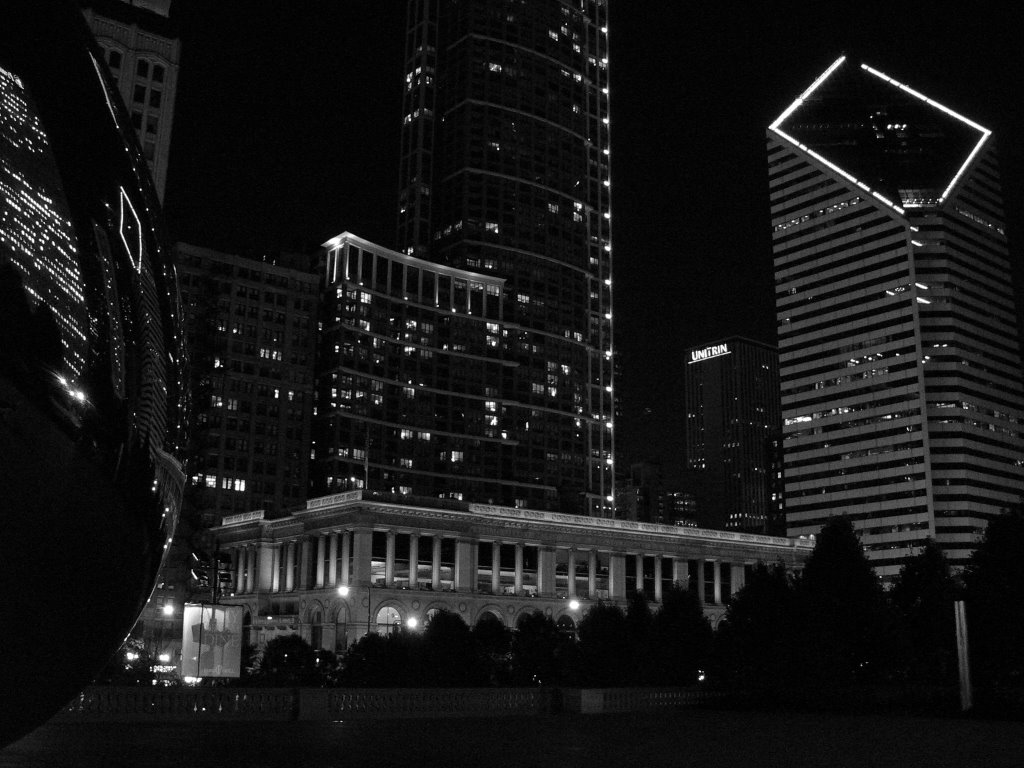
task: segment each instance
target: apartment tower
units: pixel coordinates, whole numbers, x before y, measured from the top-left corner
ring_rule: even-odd
[[[782,397],[786,510],[789,535],[814,534],[831,515],[849,516],[880,576],[890,579],[929,536],[937,541],[955,566],[965,564],[990,518],[1020,501],[1024,489],[1020,357],[998,170],[990,130],[881,72],[843,57],[828,67],[768,129],[767,136]]]
[[[611,517],[614,508],[612,294],[607,0],[543,0],[527,3],[504,0],[411,0],[409,5],[397,244],[404,253],[439,264],[504,280],[504,329],[509,368],[498,399],[500,416],[514,445],[513,476],[538,489],[527,502],[532,507]]]

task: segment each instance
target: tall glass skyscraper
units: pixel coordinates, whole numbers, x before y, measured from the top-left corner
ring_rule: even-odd
[[[539,489],[527,506],[607,516],[613,514],[613,408],[612,287],[607,0],[487,0],[410,0],[408,15],[406,86],[400,181],[399,247],[408,254],[440,264],[504,279],[505,329],[510,364],[501,384],[500,417],[514,446],[514,477]]]
[[[1011,285],[998,171],[989,130],[873,68],[840,57],[768,128],[768,150],[783,418],[786,509],[789,535],[815,533],[830,515],[848,515],[882,578],[893,576],[928,536],[938,541],[954,565],[964,565],[990,518],[1020,501],[1024,491],[1021,387],[1017,321]]]

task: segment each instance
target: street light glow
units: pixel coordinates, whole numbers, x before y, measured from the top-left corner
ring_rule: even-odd
[[[574,599],[569,602],[569,606],[570,610],[575,611],[580,608],[580,604],[578,600]]]
[[[174,606],[171,604],[163,604],[162,611],[163,615],[168,616],[172,616],[174,613]]]
[[[349,587],[346,585],[342,585],[337,588],[337,593],[342,597],[347,597],[349,593]]]
[[[416,629],[418,625],[418,621],[416,617],[411,616],[407,620],[406,624],[408,629],[412,630]]]

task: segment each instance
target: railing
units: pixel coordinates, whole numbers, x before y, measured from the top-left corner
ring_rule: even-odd
[[[70,720],[162,721],[187,720],[294,720],[295,697],[293,689],[225,688],[219,689],[205,688],[120,687],[95,686],[86,689],[68,704],[57,717]]]
[[[662,710],[704,704],[717,698],[722,694],[697,688],[638,688],[568,689],[562,691],[562,711],[584,714],[596,714],[606,712],[629,712]]]
[[[250,721],[327,720],[387,718],[418,718],[524,716],[561,712],[585,714],[669,709],[706,703],[713,695],[697,689],[664,688],[578,689],[526,688],[456,688],[402,689],[316,688],[188,688],[94,686],[87,689],[66,706],[54,719],[65,722],[82,721],[142,722],[234,720]]]

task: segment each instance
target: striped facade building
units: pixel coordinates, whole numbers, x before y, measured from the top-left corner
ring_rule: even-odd
[[[989,520],[1020,500],[1024,492],[1021,384],[1017,321],[1012,291],[998,171],[990,131],[880,72],[839,58],[771,125],[767,133],[781,381],[786,510],[789,535],[814,534],[831,515],[850,517],[881,577],[890,579],[929,536],[939,542],[954,565],[965,564]]]

